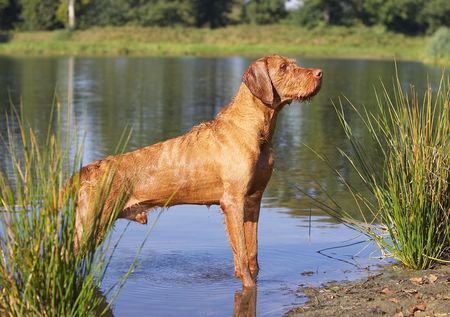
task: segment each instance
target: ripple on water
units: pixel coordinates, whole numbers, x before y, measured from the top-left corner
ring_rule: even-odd
[[[168,254],[154,254],[146,257],[140,263],[139,268],[134,274],[136,278],[141,277],[154,282],[163,284],[168,283],[186,284],[197,283],[210,283],[213,281],[224,281],[233,279],[233,266],[229,258],[219,258],[215,255],[210,253],[196,253],[188,254],[179,252]]]
[[[231,314],[234,294],[229,289],[239,289],[240,283],[233,276],[234,271],[233,264],[228,257],[208,252],[183,252],[163,253],[152,252],[142,255],[138,267],[127,282],[122,292],[128,295],[122,300],[127,303],[124,306],[120,297],[114,311],[117,316],[126,316],[144,311],[146,305],[154,316],[198,316],[201,310],[201,316],[218,316]],[[112,267],[110,270],[119,272],[123,270],[123,265],[119,267]]]

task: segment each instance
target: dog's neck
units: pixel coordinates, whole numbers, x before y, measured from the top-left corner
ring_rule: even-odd
[[[231,123],[257,139],[261,143],[266,143],[270,144],[275,130],[277,116],[280,107],[273,108],[265,104],[258,98],[253,95],[245,84],[242,83],[236,95],[231,103],[219,112],[216,119],[221,120],[233,121]]]

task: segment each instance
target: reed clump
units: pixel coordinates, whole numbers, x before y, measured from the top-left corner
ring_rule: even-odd
[[[112,301],[126,277],[109,290],[113,294],[109,304],[105,302],[105,297],[99,294],[102,280],[114,249],[110,239],[106,239],[100,246],[98,242],[110,229],[117,215],[117,211],[122,209],[126,196],[122,195],[115,201],[112,213],[105,218],[100,215],[114,177],[113,172],[108,175],[100,187],[98,196],[95,204],[91,230],[86,230],[81,243],[75,246],[75,216],[79,182],[76,173],[81,164],[81,145],[76,145],[75,155],[70,155],[73,151],[71,135],[61,133],[61,117],[58,105],[51,118],[47,134],[43,140],[26,124],[19,114],[8,116],[7,135],[2,137],[3,147],[9,153],[0,173],[0,316],[99,316],[107,314]],[[70,175],[75,175],[71,182],[71,186],[65,186]]]
[[[392,93],[383,85],[381,93],[376,92],[377,110],[370,113],[366,108],[358,109],[349,101],[341,102],[335,107],[340,121],[351,146],[351,151],[340,150],[366,187],[366,191],[356,189],[339,171],[335,170],[339,178],[353,198],[354,202],[365,221],[359,221],[352,217],[353,213],[334,200],[318,202],[323,209],[372,238],[386,255],[399,261],[409,268],[418,269],[427,269],[437,262],[447,262],[450,249],[450,78],[444,75],[439,85],[433,87],[430,83],[421,98],[412,86],[408,92],[403,89],[398,76],[394,84]],[[361,121],[370,140],[361,141],[361,131],[355,132],[348,118],[348,111],[354,112]],[[318,156],[325,161],[331,163],[326,157]],[[369,153],[379,153],[375,157]]]

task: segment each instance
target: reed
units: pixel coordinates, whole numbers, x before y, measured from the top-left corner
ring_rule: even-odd
[[[324,210],[367,235],[377,243],[385,254],[401,262],[407,267],[415,269],[425,269],[437,262],[446,262],[450,249],[450,77],[444,75],[438,86],[428,85],[423,97],[419,97],[417,92],[412,86],[408,92],[404,90],[397,75],[391,94],[383,84],[381,91],[376,93],[377,107],[376,111],[370,112],[364,107],[359,109],[347,100],[339,102],[335,107],[339,119],[351,146],[352,151],[339,150],[355,171],[367,191],[356,188],[337,169],[335,172],[353,199],[354,204],[365,221],[356,220],[349,209],[330,197],[327,201],[317,201]],[[355,133],[348,119],[348,111],[354,112],[361,121],[370,140],[361,141],[361,131]],[[331,166],[329,158],[318,155],[321,159]],[[376,152],[375,156],[368,154]]]
[[[20,111],[8,116],[7,133],[2,140],[8,153],[8,160],[1,166],[6,166],[0,173],[0,315],[7,316],[99,316],[108,314],[114,295],[107,304],[103,295],[99,295],[101,283],[116,245],[108,238],[99,244],[105,234],[110,231],[119,210],[121,210],[126,198],[125,193],[114,202],[113,212],[106,217],[100,215],[114,177],[114,171],[105,177],[95,204],[91,230],[86,230],[80,245],[75,248],[75,214],[79,183],[76,171],[80,168],[82,147],[79,143],[75,145],[76,153],[71,155],[73,147],[71,134],[63,135],[59,103],[50,119],[47,133],[43,140],[25,123]],[[135,265],[134,262],[125,277],[108,291],[116,294]],[[72,186],[67,186],[66,182],[70,175],[75,175],[71,182]]]

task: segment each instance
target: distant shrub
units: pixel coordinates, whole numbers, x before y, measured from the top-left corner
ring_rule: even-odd
[[[284,1],[276,0],[252,0],[247,3],[245,9],[245,13],[244,13],[246,20],[252,23],[261,25],[266,24],[273,24],[278,22],[287,16],[287,12],[284,5]]]
[[[178,0],[166,1],[157,0],[159,1],[147,3],[139,7],[135,8],[134,21],[136,24],[144,26],[162,26],[185,25],[190,25],[194,24],[193,9],[192,5],[188,2]]]
[[[434,61],[446,61],[450,62],[450,28],[446,27],[441,27],[436,31],[432,37],[430,42],[427,48],[426,54],[428,59],[432,59]]]
[[[51,30],[59,28],[62,26],[56,15],[58,6],[59,6],[58,2],[53,0],[23,0],[20,2],[21,6],[21,17],[22,21],[21,28],[28,30]]]

